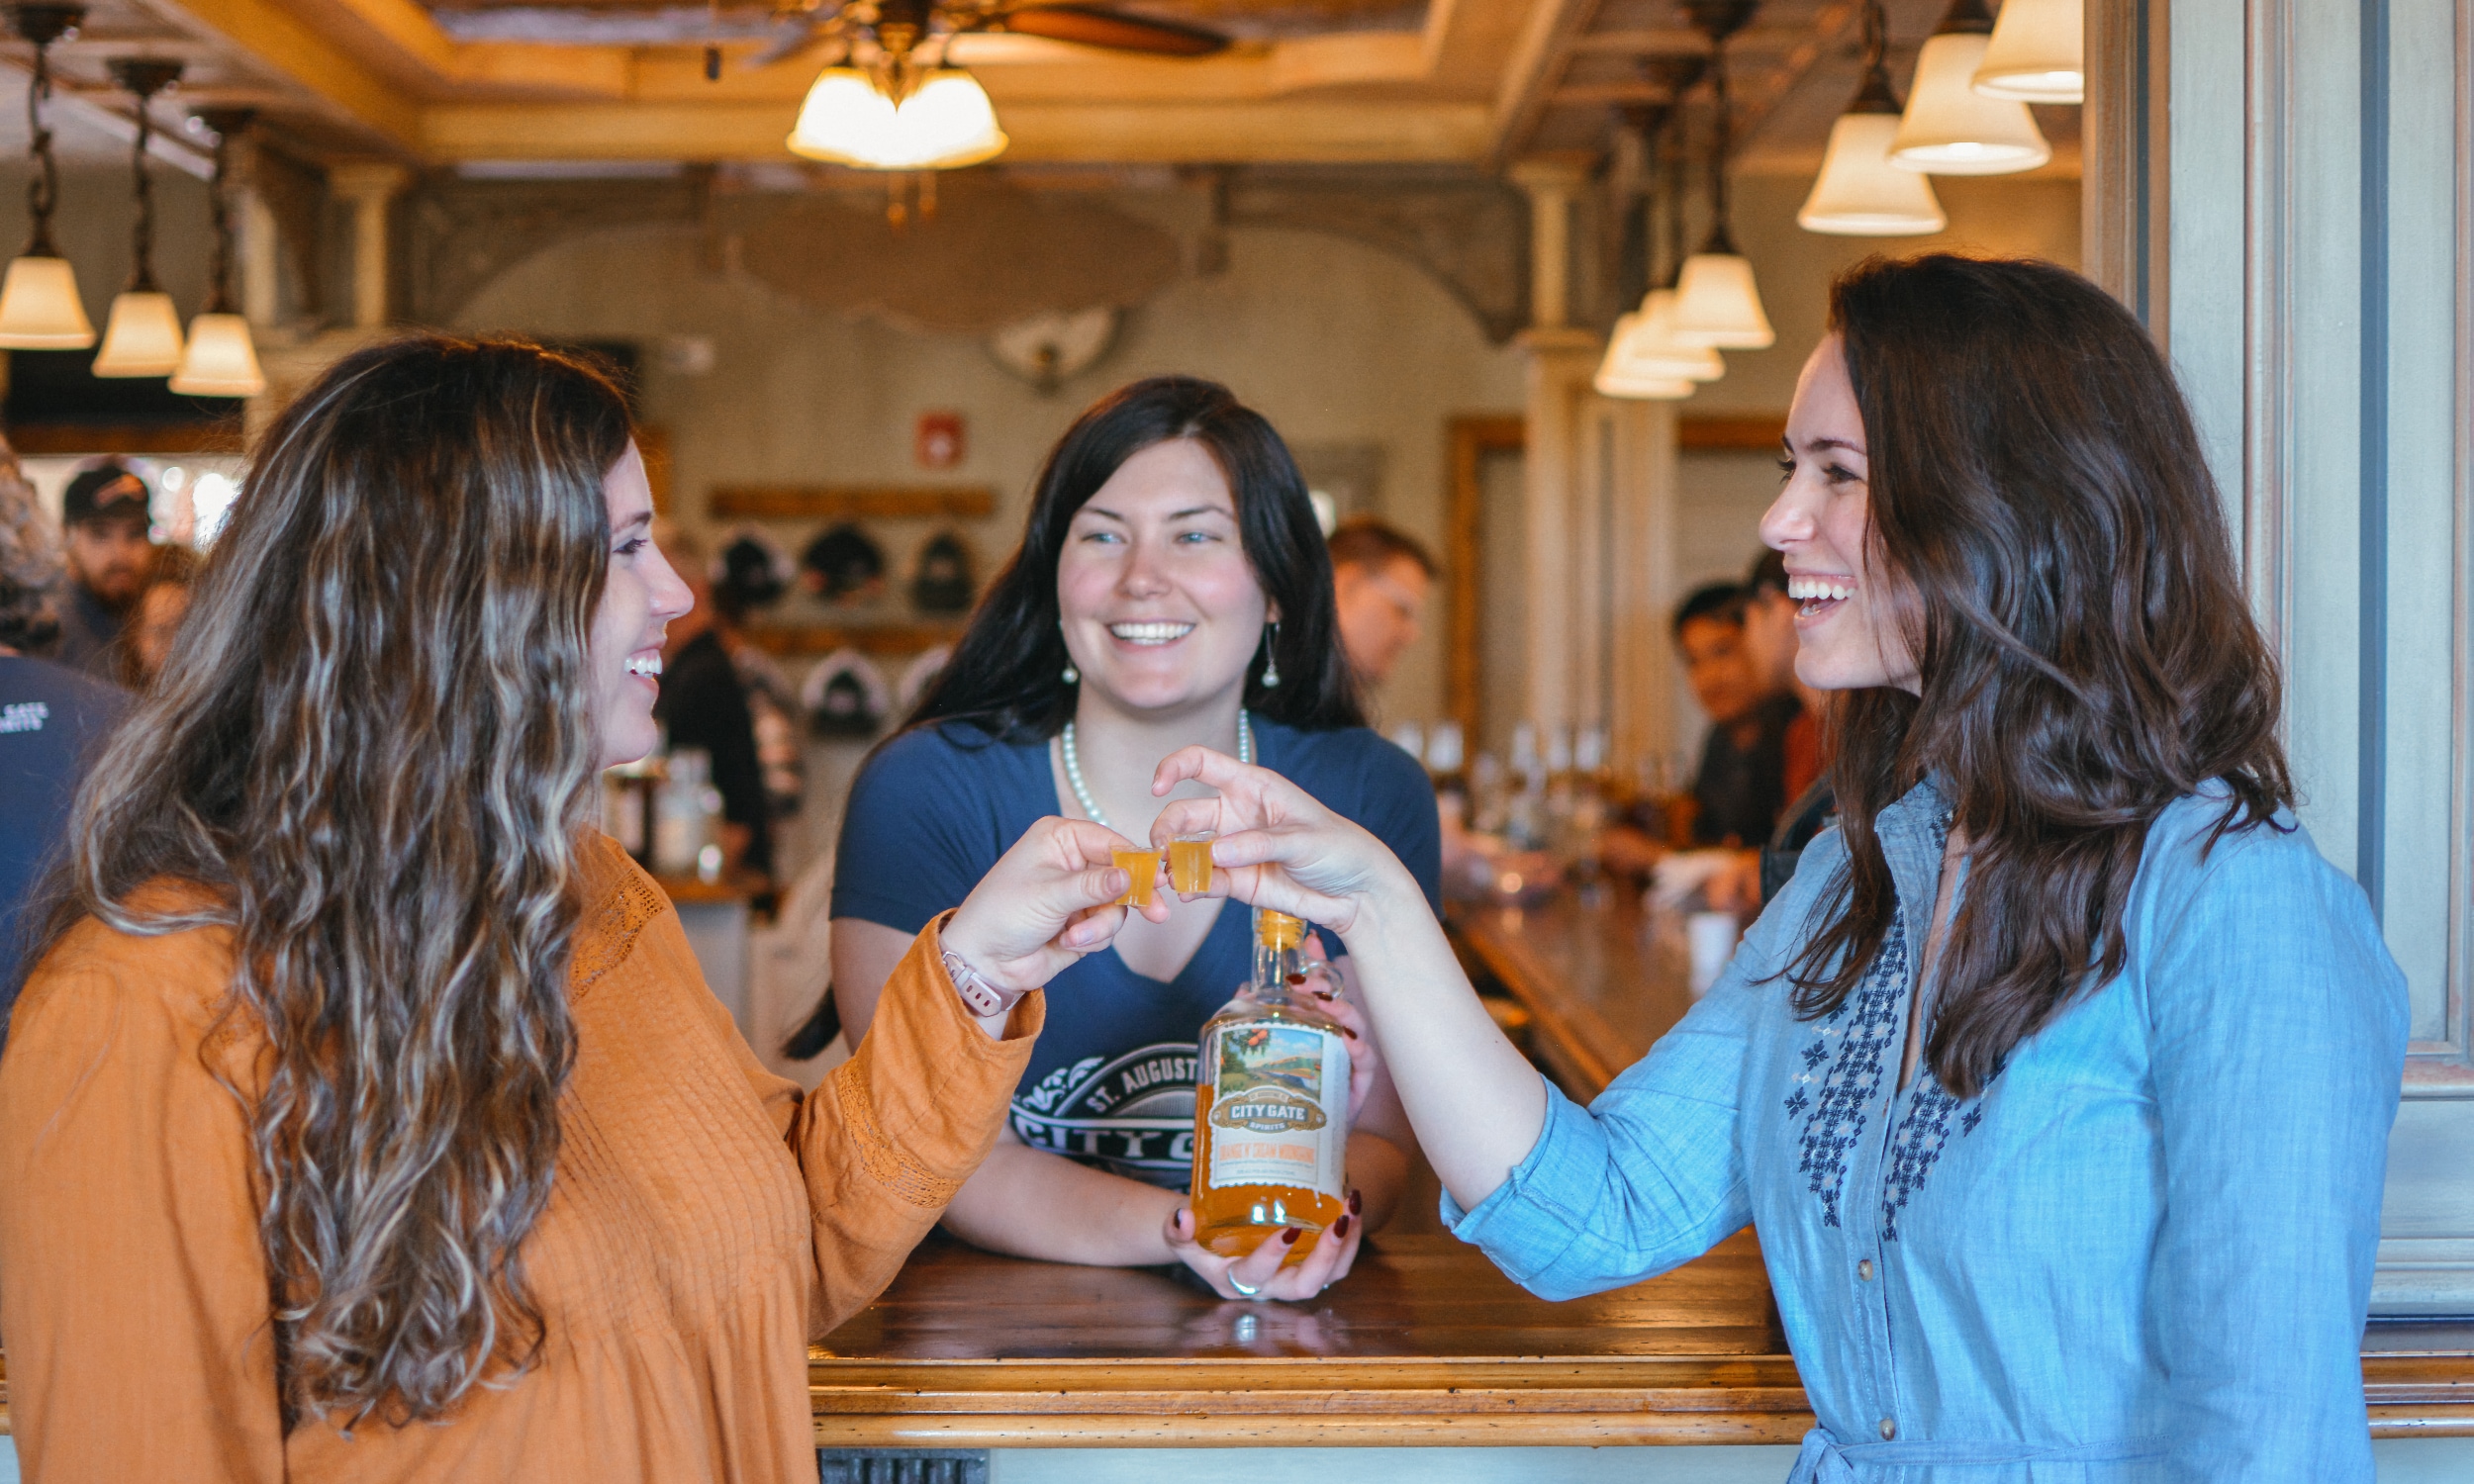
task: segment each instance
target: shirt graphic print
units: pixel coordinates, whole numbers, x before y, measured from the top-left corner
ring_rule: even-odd
[[[1194,1144],[1196,1043],[1148,1044],[1113,1058],[1089,1057],[1049,1072],[1034,1086],[1016,1092],[1009,1116],[1015,1133],[1028,1147],[1078,1159],[1116,1174],[1166,1188],[1183,1189],[1188,1185]]]

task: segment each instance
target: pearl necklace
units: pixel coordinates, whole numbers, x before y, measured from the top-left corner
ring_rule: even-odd
[[[1080,767],[1075,722],[1068,720],[1061,735],[1063,766],[1074,796],[1089,819],[1108,829],[1114,828],[1090,791]],[[1251,766],[1254,761],[1254,737],[1248,712],[1241,707],[1238,716],[1238,761]]]

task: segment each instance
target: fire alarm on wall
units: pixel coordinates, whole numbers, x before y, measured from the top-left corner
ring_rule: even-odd
[[[964,417],[959,412],[934,411],[921,414],[917,419],[914,437],[914,459],[921,468],[938,470],[953,468],[963,461],[967,447]]]

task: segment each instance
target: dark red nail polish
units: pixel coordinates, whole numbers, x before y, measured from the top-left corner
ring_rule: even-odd
[[[1346,1240],[1355,1219],[1352,1215],[1344,1214],[1335,1224],[1331,1232],[1336,1240]]]
[[[1347,1200],[1347,1211],[1351,1216],[1362,1214],[1362,1192],[1352,1189]]]
[[[1290,1227],[1284,1230],[1280,1239],[1284,1245],[1293,1245],[1301,1235],[1300,1228]]]

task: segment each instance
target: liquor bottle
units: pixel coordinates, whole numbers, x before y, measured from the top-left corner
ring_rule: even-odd
[[[1300,1261],[1344,1210],[1351,1059],[1342,1028],[1306,992],[1324,979],[1324,968],[1303,957],[1304,922],[1285,913],[1256,912],[1253,980],[1204,1025],[1199,1051],[1191,1200],[1201,1245],[1224,1255],[1242,1255],[1286,1227],[1301,1230],[1286,1262]]]

